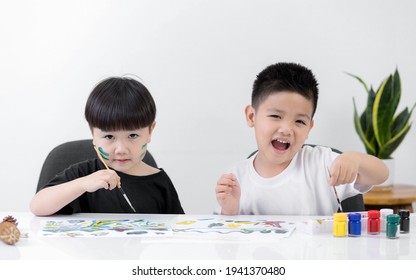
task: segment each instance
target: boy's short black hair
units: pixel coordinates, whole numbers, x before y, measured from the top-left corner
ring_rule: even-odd
[[[253,85],[252,97],[251,101],[253,107],[257,109],[261,102],[267,98],[270,94],[283,91],[293,92],[300,94],[307,99],[312,101],[313,109],[312,118],[314,115],[316,110],[318,98],[318,84],[311,70],[299,64],[291,63],[278,63],[269,66],[259,73]]]
[[[139,129],[150,126],[154,121],[156,116],[156,108],[155,103],[150,93],[146,87],[138,81],[131,78],[123,77],[111,77],[99,82],[92,91],[87,101],[85,109],[85,117],[91,129],[96,127],[106,131],[131,130]]]

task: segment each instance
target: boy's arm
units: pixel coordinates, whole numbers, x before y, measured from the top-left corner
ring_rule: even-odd
[[[388,179],[389,171],[386,165],[378,158],[367,154],[356,152],[345,152],[337,157],[334,161],[331,167],[329,185],[335,186],[353,182],[356,177],[356,184],[367,185],[374,185],[382,183]]]
[[[218,202],[221,207],[221,214],[226,215],[237,215],[239,211],[239,207],[241,192],[239,184],[237,179],[234,174],[228,173],[230,174],[225,174],[221,176],[217,183],[216,190],[216,197]]]
[[[30,204],[30,209],[35,216],[47,216],[55,213],[86,192],[93,192],[101,188],[111,190],[119,185],[120,179],[116,172],[112,170],[101,170],[87,176],[75,179],[71,181],[45,188],[36,193]]]

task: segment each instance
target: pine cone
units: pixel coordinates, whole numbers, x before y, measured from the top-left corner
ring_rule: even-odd
[[[4,219],[3,217],[3,222],[9,222],[15,224],[16,226],[18,225],[17,221],[13,216],[10,215],[6,216]]]
[[[4,222],[0,223],[0,239],[6,243],[7,244],[12,245],[16,243],[19,240],[20,236],[20,232],[16,226],[16,224],[11,222],[6,221],[2,221]]]

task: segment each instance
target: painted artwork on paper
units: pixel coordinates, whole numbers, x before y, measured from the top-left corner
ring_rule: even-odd
[[[266,236],[264,235],[279,237],[288,237],[295,230],[295,224],[283,221],[256,219],[230,219],[218,217],[219,218],[201,218],[182,220],[177,221],[173,229],[174,233],[205,233],[249,235],[257,235]]]
[[[172,230],[166,226],[166,223],[161,221],[154,221],[145,219],[131,220],[128,219],[124,220],[91,220],[84,219],[80,220],[51,220],[43,221],[42,224],[41,236],[72,237],[98,237],[102,236],[115,237],[138,236],[168,236],[172,235]]]

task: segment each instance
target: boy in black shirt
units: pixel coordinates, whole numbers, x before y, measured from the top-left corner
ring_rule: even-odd
[[[34,215],[45,216],[57,213],[68,214],[83,212],[90,213],[125,213],[133,211],[123,196],[117,189],[121,182],[124,191],[138,213],[184,214],[176,191],[170,179],[163,169],[151,167],[142,161],[155,126],[156,107],[153,99],[146,87],[134,79],[113,77],[102,81],[93,90],[88,98],[85,110],[85,116],[92,132],[93,142],[109,169],[98,159],[91,159],[71,166],[57,175],[46,185],[37,192],[31,202],[30,208]]]

